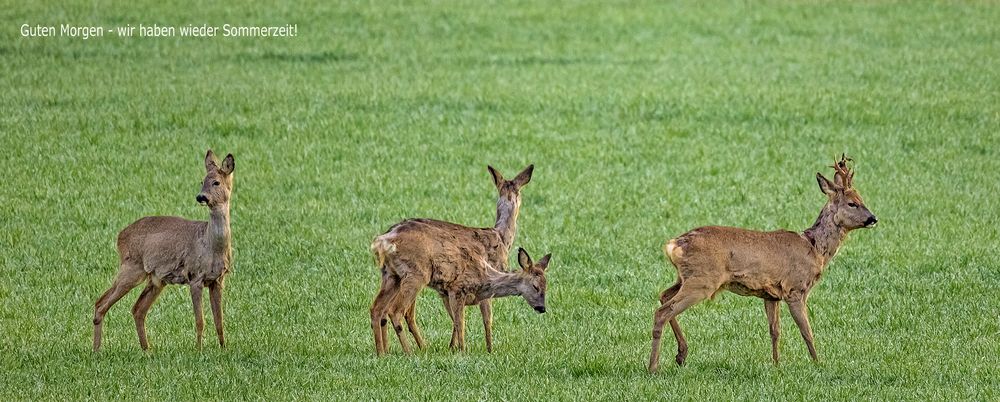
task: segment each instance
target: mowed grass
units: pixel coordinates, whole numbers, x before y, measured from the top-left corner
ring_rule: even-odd
[[[286,5],[258,2],[230,6],[169,0],[124,7],[105,1],[76,1],[61,5],[7,2],[0,10],[0,344],[0,399],[481,399],[496,400],[651,399],[742,400],[771,399],[998,399],[1000,354],[997,177],[1000,166],[1000,6],[992,3],[653,2],[361,4],[314,1]],[[680,315],[691,349],[686,367],[673,366],[674,340],[666,335],[661,373],[646,374],[652,316],[659,293],[676,278],[659,249],[667,239],[702,224],[801,230],[811,225],[824,201],[813,177],[844,151],[856,160],[856,185],[880,220],[879,228],[852,233],[810,297],[810,314],[821,362],[813,364],[784,306],[781,367],[772,367],[762,302],[725,293]],[[478,311],[468,311],[468,353],[447,351],[451,324],[433,291],[422,292],[418,314],[431,349],[403,357],[393,336],[391,357],[375,359],[367,312],[379,282],[368,248],[371,238],[406,217],[431,217],[480,227],[493,224],[495,195],[486,164],[512,175],[531,162],[537,166],[524,195],[516,242],[537,257],[552,252],[547,314],[538,315],[516,297],[494,302],[496,352],[486,354]],[[120,229],[144,215],[172,215],[206,220],[208,211],[193,201],[203,176],[202,157],[207,148],[236,155],[236,184],[232,209],[235,265],[225,291],[228,349],[216,347],[209,314],[204,351],[196,351],[188,288],[168,287],[149,315],[150,354],[140,352],[130,313],[137,289],[112,308],[105,322],[104,350],[91,354],[93,304],[116,273],[115,237]],[[20,24],[299,24],[296,38],[20,38]]]

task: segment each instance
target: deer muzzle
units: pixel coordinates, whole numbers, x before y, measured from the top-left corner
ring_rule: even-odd
[[[872,216],[868,218],[865,222],[865,227],[868,228],[872,227],[876,225],[878,221],[876,217],[873,214]]]
[[[207,204],[208,202],[208,197],[203,194],[198,194],[196,197],[196,201],[199,203]]]

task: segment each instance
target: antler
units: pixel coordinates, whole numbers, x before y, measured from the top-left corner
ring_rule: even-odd
[[[854,172],[848,167],[848,162],[853,162],[853,159],[846,157],[846,154],[842,154],[840,161],[835,161],[834,165],[830,166],[836,171],[834,179],[834,182],[844,188],[850,188],[852,184]]]

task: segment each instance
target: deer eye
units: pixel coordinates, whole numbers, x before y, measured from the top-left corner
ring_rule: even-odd
[[[214,181],[213,186],[219,186],[220,184],[220,182],[218,181]]]
[[[850,203],[849,201],[848,206],[852,208],[857,208],[858,206],[858,204],[851,202]]]

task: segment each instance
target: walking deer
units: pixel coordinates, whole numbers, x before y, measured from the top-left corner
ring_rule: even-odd
[[[213,318],[220,346],[225,347],[221,301],[224,277],[231,269],[230,197],[233,187],[234,158],[232,154],[227,155],[219,167],[213,152],[209,149],[205,158],[206,173],[200,193],[195,197],[197,202],[206,205],[210,211],[210,221],[194,221],[177,217],[161,216],[143,217],[119,232],[117,240],[120,268],[112,286],[95,303],[93,351],[99,351],[101,344],[103,319],[110,308],[133,288],[145,281],[147,284],[132,309],[133,316],[141,348],[147,351],[149,347],[145,329],[145,319],[152,305],[167,284],[189,284],[195,315],[197,347],[201,349],[204,323],[202,308],[203,287],[208,287]]]
[[[496,221],[492,228],[476,228],[430,219],[408,219],[393,226],[385,233],[375,238],[371,246],[381,273],[381,286],[370,310],[377,355],[387,353],[387,318],[391,319],[405,353],[411,352],[402,330],[400,319],[404,318],[418,348],[425,348],[425,343],[415,319],[416,296],[423,287],[429,286],[437,290],[453,322],[453,331],[450,347],[464,350],[464,314],[458,315],[469,302],[479,304],[484,326],[487,350],[492,352],[492,311],[490,298],[478,293],[496,291],[495,296],[521,294],[540,312],[544,312],[544,295],[538,296],[539,288],[523,285],[535,279],[535,275],[509,275],[505,270],[509,253],[516,231],[516,222],[521,202],[520,189],[530,181],[534,165],[530,165],[511,180],[507,180],[493,167],[488,167],[498,192]],[[543,285],[545,276],[537,275]]]
[[[832,183],[818,172],[816,176],[820,188],[828,200],[814,224],[801,233],[783,230],[764,232],[728,227],[711,226],[697,228],[668,241],[663,251],[678,271],[677,283],[660,294],[661,306],[655,311],[652,338],[652,349],[648,368],[651,373],[658,369],[660,340],[664,323],[669,322],[678,345],[675,362],[682,366],[687,356],[687,345],[676,317],[687,308],[725,289],[741,295],[763,298],[771,337],[773,363],[778,364],[779,315],[777,302],[785,301],[813,360],[818,360],[808,319],[806,304],[809,292],[851,230],[876,226],[877,219],[866,206],[852,183],[854,172],[848,168],[846,155],[832,165],[836,172]]]

